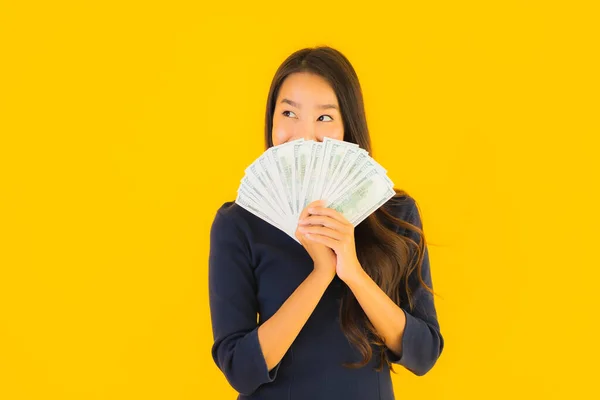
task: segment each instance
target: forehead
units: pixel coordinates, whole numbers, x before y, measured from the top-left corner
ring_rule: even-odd
[[[310,73],[303,72],[289,75],[284,81],[279,89],[278,100],[285,98],[298,102],[302,104],[307,103],[326,103],[337,104],[337,97],[331,85],[322,77],[318,75]]]

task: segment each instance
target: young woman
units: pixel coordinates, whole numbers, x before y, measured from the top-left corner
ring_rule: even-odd
[[[396,195],[354,228],[340,213],[317,202],[309,204],[302,213],[296,233],[300,244],[278,229],[232,202],[226,202],[217,212],[211,228],[209,266],[209,291],[214,344],[212,348],[213,359],[241,399],[280,400],[355,400],[394,399],[390,371],[396,363],[420,376],[432,369],[445,346],[437,319],[427,245],[424,238],[422,222],[415,200],[405,192],[395,189]],[[344,55],[330,47],[300,49],[288,57],[277,70],[268,95],[265,126],[266,148],[297,139],[321,141],[327,137],[354,143],[371,153],[371,148],[360,84],[354,69]]]

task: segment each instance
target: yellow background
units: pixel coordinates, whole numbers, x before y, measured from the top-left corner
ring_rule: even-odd
[[[438,312],[446,347],[438,363],[428,375],[416,378],[401,367],[393,379],[398,399],[552,399],[589,398],[598,393],[598,256],[598,195],[598,15],[588,2],[503,1],[409,2],[351,4],[346,1],[310,2],[265,2],[261,7],[227,2],[206,6],[190,2],[54,2],[0,1],[0,399],[233,399],[235,394],[213,362],[207,286],[208,233],[216,208],[233,198],[244,168],[263,151],[263,119],[268,86],[277,67],[290,53],[302,47],[326,44],[341,50],[353,64],[362,83],[376,159],[387,168],[397,187],[407,190],[419,203],[428,239]]]

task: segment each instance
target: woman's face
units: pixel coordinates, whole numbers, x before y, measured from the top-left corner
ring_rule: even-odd
[[[290,74],[281,85],[276,102],[273,118],[272,137],[273,145],[278,145],[290,141],[302,138],[308,140],[323,141],[324,136],[343,141],[344,133],[342,117],[334,90],[324,78],[314,74],[303,72]]]

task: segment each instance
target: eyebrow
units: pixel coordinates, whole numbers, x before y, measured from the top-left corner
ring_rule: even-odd
[[[300,104],[288,99],[284,98],[280,103],[286,103],[290,105],[300,109],[301,107],[301,105]],[[317,106],[317,108],[322,109],[334,109],[338,110],[338,107],[334,104],[323,104],[325,105],[321,105]]]

